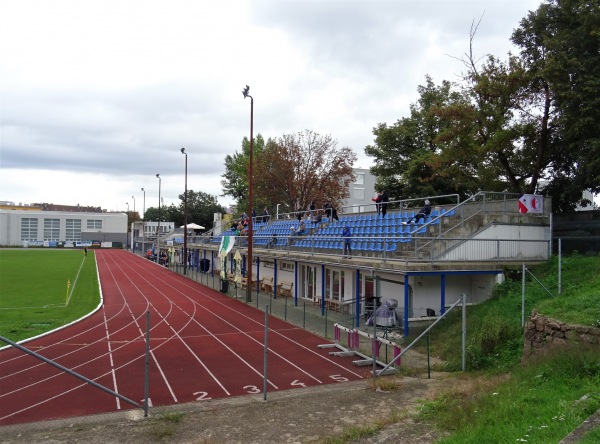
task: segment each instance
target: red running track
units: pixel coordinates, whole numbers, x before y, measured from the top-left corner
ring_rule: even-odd
[[[122,250],[96,250],[96,256],[104,301],[103,307],[91,316],[69,327],[28,342],[24,346],[140,404],[144,397],[144,375],[146,312],[151,312],[149,394],[151,406],[168,405],[244,395],[262,393],[264,380],[264,312],[172,272],[149,261]],[[0,352],[0,425],[22,423],[131,409],[135,407],[12,347]],[[269,317],[267,387],[268,392],[362,379],[365,373],[353,365],[352,358],[331,357],[328,350],[317,347],[329,341],[274,317]]]

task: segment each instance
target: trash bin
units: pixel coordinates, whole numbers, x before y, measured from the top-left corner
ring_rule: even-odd
[[[221,283],[221,289],[220,291],[224,293],[228,293],[229,287],[229,281],[227,280],[223,280],[222,278]]]
[[[208,272],[210,268],[210,260],[208,259],[201,259],[200,262],[200,271],[203,272]]]

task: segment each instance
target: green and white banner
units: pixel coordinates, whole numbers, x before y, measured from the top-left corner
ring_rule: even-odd
[[[233,236],[223,236],[221,240],[221,243],[219,249],[219,256],[224,256],[228,254],[232,249],[235,243],[235,237]]]

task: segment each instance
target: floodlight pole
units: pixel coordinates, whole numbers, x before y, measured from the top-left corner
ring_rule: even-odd
[[[135,198],[132,194],[133,204],[133,214],[132,231],[131,240],[132,250],[135,254],[134,239],[134,231],[136,219],[135,218],[136,212],[135,208],[136,200],[135,202]]]
[[[183,269],[183,273],[185,277],[187,270],[187,227],[188,223],[187,216],[187,160],[187,153],[185,152],[185,148],[181,148],[181,153],[185,155],[185,180],[184,203],[184,238],[183,261],[184,262]]]
[[[145,190],[142,186],[141,191],[143,191],[143,213],[142,218],[143,222],[142,239],[143,237],[142,243],[143,247],[142,254],[146,256],[145,236]]]
[[[127,202],[125,202],[127,206],[127,213],[126,211],[127,217],[127,233],[131,232],[130,231],[129,216],[130,215],[129,210],[129,203]],[[129,235],[129,233],[126,237],[126,248],[128,251],[129,241],[130,243]]]
[[[157,247],[156,262],[159,263],[160,249],[160,231],[161,209],[161,179],[159,174],[156,174],[157,179],[158,177],[159,183],[159,192],[158,211],[158,215],[157,236]]]
[[[248,213],[249,217],[248,230],[248,243],[247,274],[246,276],[248,284],[246,290],[246,301],[251,302],[252,280],[253,252],[252,250],[253,246],[253,198],[253,97],[249,95],[249,86],[248,85],[242,90],[244,98],[250,97],[251,101],[250,128],[250,142],[249,165],[249,194]]]

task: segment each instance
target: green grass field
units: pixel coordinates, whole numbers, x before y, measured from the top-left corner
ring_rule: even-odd
[[[19,341],[59,327],[83,316],[93,310],[99,304],[99,289],[94,252],[90,250],[86,258],[81,250],[14,249],[16,250],[0,250],[0,335],[14,341]],[[67,281],[71,283],[68,291]]]

